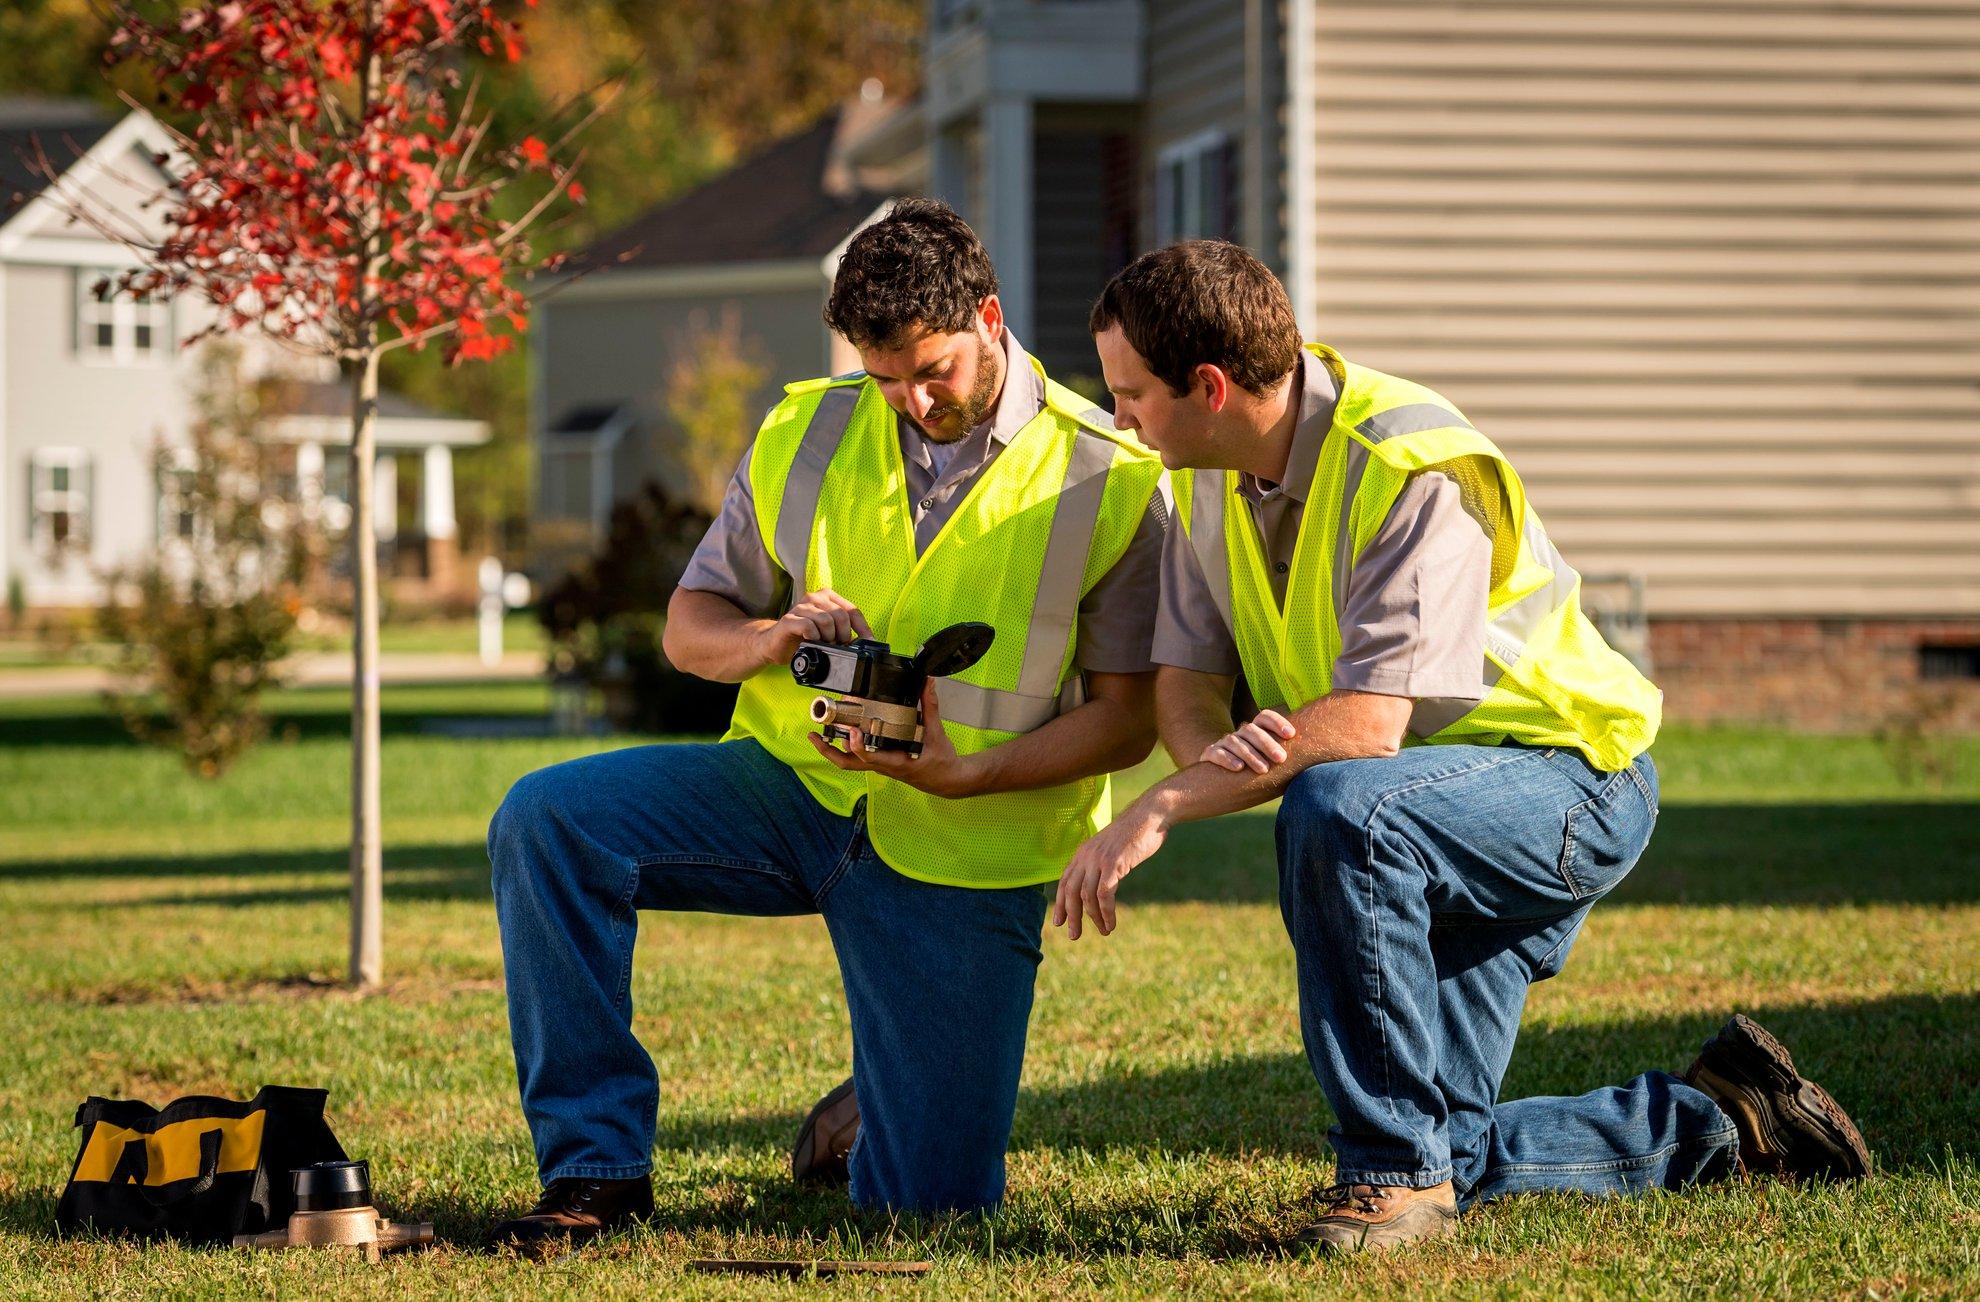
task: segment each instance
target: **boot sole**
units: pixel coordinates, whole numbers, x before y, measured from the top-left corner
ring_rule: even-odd
[[[1831,1095],[1820,1086],[1798,1074],[1787,1047],[1752,1020],[1737,1013],[1703,1049],[1685,1078],[1714,1095],[1759,1150],[1739,1154],[1749,1169],[1775,1174],[1847,1180],[1867,1176],[1873,1161],[1858,1128]]]
[[[854,1093],[853,1081],[849,1078],[817,1101],[802,1122],[790,1155],[791,1174],[794,1181],[800,1184],[827,1185],[837,1183],[846,1178],[846,1162],[833,1157],[820,1158],[816,1156],[816,1129],[824,1113]]]

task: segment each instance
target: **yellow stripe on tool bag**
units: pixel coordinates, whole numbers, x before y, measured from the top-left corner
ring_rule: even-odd
[[[254,1170],[259,1163],[266,1113],[259,1109],[240,1119],[199,1118],[171,1124],[149,1134],[101,1121],[93,1127],[73,1180],[109,1183],[123,1161],[128,1143],[141,1140],[147,1160],[143,1184],[155,1186],[201,1177],[202,1137],[215,1130],[221,1134],[217,1175]]]

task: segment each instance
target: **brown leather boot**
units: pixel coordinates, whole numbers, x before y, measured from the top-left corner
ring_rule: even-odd
[[[853,1079],[848,1078],[817,1101],[801,1124],[791,1154],[792,1179],[801,1184],[845,1186],[849,1179],[849,1153],[858,1134],[861,1120]]]
[[[487,1243],[491,1249],[508,1248],[541,1261],[569,1247],[579,1246],[607,1231],[620,1229],[650,1218],[655,1207],[650,1175],[629,1179],[617,1180],[566,1178],[553,1181],[543,1191],[535,1207],[521,1217],[499,1222],[490,1232]]]
[[[1823,1088],[1798,1074],[1786,1046],[1752,1020],[1736,1013],[1705,1045],[1682,1079],[1711,1097],[1733,1121],[1739,1136],[1739,1162],[1745,1171],[1791,1179],[1851,1180],[1868,1174],[1872,1159],[1861,1135],[1850,1117]]]
[[[1458,1215],[1453,1185],[1448,1181],[1425,1189],[1359,1184],[1335,1186],[1321,1193],[1324,1216],[1298,1238],[1300,1243],[1311,1244],[1324,1254],[1387,1249],[1418,1240],[1454,1234]]]

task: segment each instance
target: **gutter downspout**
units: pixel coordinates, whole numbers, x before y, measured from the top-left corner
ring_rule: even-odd
[[[1265,0],[1244,0],[1244,128],[1241,188],[1242,222],[1240,235],[1244,244],[1269,264],[1275,261],[1268,246],[1266,116],[1264,74],[1267,55],[1265,47]]]
[[[1285,151],[1287,210],[1286,272],[1288,291],[1304,338],[1318,337],[1317,243],[1315,153],[1315,0],[1287,0],[1286,66],[1286,111],[1287,137]]]

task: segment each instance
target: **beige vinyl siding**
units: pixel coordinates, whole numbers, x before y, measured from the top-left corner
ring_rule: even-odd
[[[1653,615],[1980,615],[1980,3],[1546,0],[1471,4],[1318,2],[1314,57],[1317,316],[1321,335],[1357,360],[1439,387],[1510,453],[1561,547],[1583,573],[1642,573]]]

